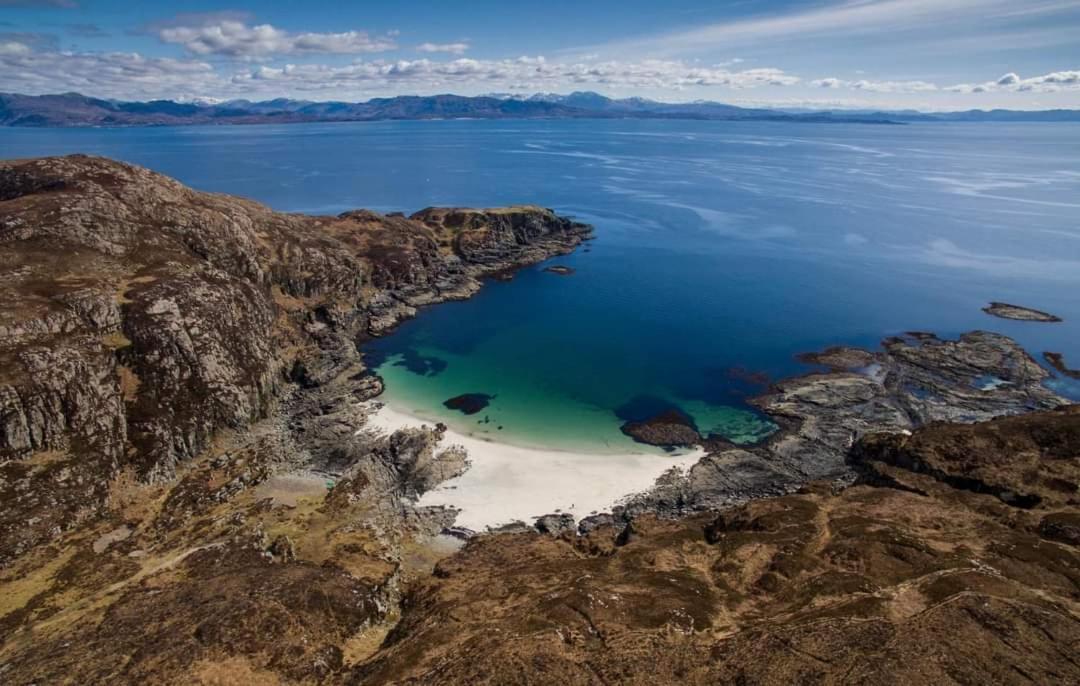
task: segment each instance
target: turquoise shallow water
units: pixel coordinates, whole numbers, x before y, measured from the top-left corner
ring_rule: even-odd
[[[980,327],[1014,336],[1036,356],[1045,350],[1061,351],[1074,368],[1080,364],[1080,126],[1073,124],[924,124],[892,126],[656,121],[445,121],[121,130],[0,130],[0,155],[11,157],[78,152],[104,154],[152,167],[201,189],[247,195],[282,210],[332,214],[356,207],[410,211],[430,205],[491,206],[518,203],[542,204],[596,225],[597,238],[588,248],[553,262],[574,267],[576,274],[560,277],[530,266],[509,283],[493,282],[471,301],[435,306],[367,349],[388,383],[390,401],[463,429],[530,445],[621,451],[632,445],[618,430],[621,415],[675,402],[701,426],[741,440],[767,428],[744,404],[763,380],[807,371],[794,355],[834,344],[876,345],[882,337],[914,329],[949,336]],[[997,320],[979,311],[990,299],[1014,302],[1062,315],[1065,323],[1048,325]],[[487,411],[470,418],[442,407],[444,399],[469,391],[496,396]],[[1055,379],[1055,388],[1080,398],[1078,382]]]
[[[628,397],[635,398],[647,390],[658,405],[671,404],[681,408],[694,418],[700,430],[725,436],[739,442],[753,442],[767,436],[775,427],[747,409],[678,397],[667,388],[644,389],[631,377],[620,383],[612,382],[607,385],[607,393],[600,397],[582,394],[568,396],[560,376],[584,372],[578,365],[571,363],[554,370],[531,366],[526,374],[520,371],[520,359],[506,353],[505,338],[484,344],[465,357],[436,347],[421,346],[409,351],[446,365],[440,372],[416,373],[403,363],[403,353],[393,353],[377,368],[388,386],[383,398],[393,406],[410,411],[425,418],[442,421],[461,431],[524,446],[605,453],[636,452],[642,449],[618,429],[622,421],[615,409]],[[479,390],[494,397],[483,411],[467,416],[443,405],[448,398]],[[484,365],[474,364],[472,356],[483,357]]]

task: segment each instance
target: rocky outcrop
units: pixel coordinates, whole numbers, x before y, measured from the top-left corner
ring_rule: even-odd
[[[1031,414],[1004,418],[988,423],[965,425],[933,423],[912,435],[889,433],[864,436],[851,453],[850,460],[859,467],[874,469],[886,464],[929,476],[954,488],[993,495],[1009,505],[1022,508],[1080,506],[1080,406],[1070,405],[1053,412]]]
[[[693,446],[701,443],[703,439],[689,416],[675,408],[671,408],[641,421],[624,423],[621,427],[622,432],[640,443],[668,448]]]
[[[987,332],[970,332],[951,342],[923,333],[885,340],[881,352],[834,348],[812,358],[831,370],[783,380],[751,402],[781,428],[761,446],[716,449],[684,474],[666,474],[650,492],[630,499],[616,510],[623,518],[647,511],[670,515],[728,506],[751,499],[790,493],[809,481],[826,479],[849,483],[855,474],[847,458],[851,448],[865,434],[880,432],[903,434],[932,422],[968,423],[1063,406],[1069,402],[1043,385],[1049,374],[1011,338]]]
[[[332,218],[283,214],[239,198],[197,192],[148,170],[99,158],[72,156],[0,163],[0,504],[0,565],[103,511],[109,482],[126,471],[145,483],[169,483],[183,464],[208,451],[228,432],[245,432],[253,423],[289,414],[274,430],[274,459],[299,463],[318,461],[329,440],[354,431],[362,419],[353,404],[380,392],[379,380],[364,374],[356,340],[384,332],[422,305],[464,297],[480,288],[480,277],[567,252],[587,237],[590,229],[537,206],[479,210],[429,208],[409,218],[356,210]]]
[[[534,525],[536,530],[541,533],[556,536],[567,534],[572,534],[577,531],[577,525],[572,514],[564,513],[556,513],[554,514],[548,514],[537,518]]]

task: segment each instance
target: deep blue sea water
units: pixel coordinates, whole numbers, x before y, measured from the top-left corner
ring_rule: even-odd
[[[535,202],[595,224],[597,237],[586,249],[552,262],[573,267],[577,273],[562,277],[529,267],[509,283],[490,283],[474,300],[432,307],[371,348],[388,382],[387,398],[425,416],[520,443],[625,450],[619,416],[657,402],[677,403],[703,427],[744,439],[766,428],[741,402],[763,373],[773,378],[806,370],[793,356],[838,343],[874,346],[884,336],[917,329],[948,336],[983,328],[1014,336],[1038,357],[1043,350],[1062,351],[1073,367],[1080,367],[1080,124],[961,124],[869,125],[596,120],[592,121],[446,121],[256,126],[60,130],[0,129],[0,158],[81,152],[105,155],[151,167],[199,189],[244,195],[289,212],[336,213],[357,207],[410,211],[431,205],[491,206]],[[1066,318],[1062,324],[1018,323],[988,317],[979,310],[992,299],[1044,309]],[[441,407],[444,399],[468,391],[496,396],[487,411],[469,418]],[[404,358],[435,360],[426,373],[411,371]],[[1080,397],[1076,382],[1056,381],[1061,390]]]

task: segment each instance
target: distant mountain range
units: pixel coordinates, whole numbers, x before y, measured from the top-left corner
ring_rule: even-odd
[[[750,120],[887,124],[957,121],[1080,121],[1080,110],[1013,111],[1005,110],[928,113],[913,111],[828,111],[745,108],[713,102],[666,103],[640,98],[612,99],[593,92],[576,92],[568,95],[542,94],[527,96],[492,95],[472,97],[448,95],[381,97],[364,102],[316,102],[281,98],[267,101],[183,102],[168,100],[129,102],[93,98],[74,93],[34,96],[0,93],[0,125],[30,127],[134,126],[209,124],[240,124],[472,118],[501,119],[635,118],[648,119]]]

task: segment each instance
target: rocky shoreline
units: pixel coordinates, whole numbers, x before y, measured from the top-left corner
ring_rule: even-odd
[[[1045,633],[1067,645],[1080,636],[1075,608],[1076,530],[1076,411],[1042,384],[1049,374],[1010,338],[976,331],[952,341],[921,333],[886,340],[880,352],[836,347],[813,357],[830,371],[779,381],[753,403],[781,429],[759,446],[711,445],[706,457],[608,512],[577,521],[561,512],[539,518],[533,531],[473,537],[458,556],[439,533],[454,526],[454,510],[416,505],[419,496],[468,469],[468,454],[440,444],[443,426],[380,432],[363,429],[383,383],[362,364],[362,340],[385,334],[424,305],[468,297],[489,277],[568,252],[590,237],[591,228],[533,206],[494,209],[428,208],[409,217],[356,210],[332,218],[282,214],[247,200],[198,192],[147,170],[99,158],[75,156],[0,163],[0,639],[0,676],[6,683],[261,683],[501,683],[510,673],[573,683],[640,682],[644,673],[736,679],[741,655],[776,655],[775,666],[810,675],[803,653],[851,644],[860,619],[873,619],[885,634],[917,615],[904,609],[982,593],[994,601],[985,622],[1026,621],[1021,647],[1000,648],[1038,680],[1077,673],[1074,663],[1056,662]],[[805,644],[782,618],[830,606],[838,620],[830,647]],[[872,674],[889,660],[875,652],[867,665],[815,664],[816,673]],[[948,615],[929,629],[982,636],[964,617]],[[983,545],[964,553],[955,542],[990,538],[1013,541],[1007,552]],[[978,575],[985,563],[1004,570],[1000,589]],[[624,596],[597,600],[607,587],[593,576],[626,589]],[[850,610],[878,593],[884,609]],[[926,600],[895,599],[911,586]],[[955,585],[930,588],[938,573]],[[779,645],[802,645],[795,657]]]
[[[857,473],[847,459],[851,448],[865,435],[883,432],[903,435],[936,422],[969,423],[1065,406],[1071,402],[1042,385],[1051,375],[1011,338],[979,330],[948,341],[922,331],[884,340],[880,352],[842,346],[801,356],[804,361],[824,366],[828,370],[780,380],[765,393],[748,401],[781,428],[758,446],[736,446],[715,440],[708,442],[709,454],[686,472],[672,472],[662,477],[651,491],[630,497],[613,511],[617,521],[629,521],[644,514],[672,517],[729,507],[755,499],[789,494],[814,480],[852,483]],[[647,441],[701,443],[695,429],[662,414],[653,421],[629,426]],[[582,521],[581,531],[591,528],[593,521]]]

